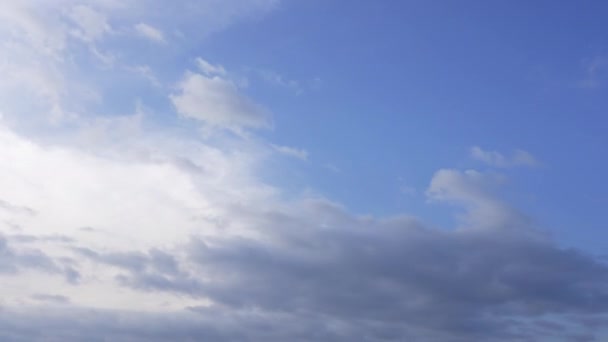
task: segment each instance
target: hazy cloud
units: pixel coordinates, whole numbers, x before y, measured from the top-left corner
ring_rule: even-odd
[[[41,294],[36,294],[31,296],[31,298],[37,301],[50,303],[59,304],[65,304],[70,302],[69,298],[64,296],[57,295]]]
[[[162,31],[152,26],[145,23],[139,23],[134,26],[137,33],[141,36],[151,41],[158,43],[166,43],[165,36]]]
[[[203,59],[199,57],[196,61],[198,67],[205,75],[210,76],[216,75],[220,76],[224,76],[226,75],[226,71],[223,66],[219,65],[214,65]]]
[[[108,23],[105,15],[87,6],[81,5],[76,5],[69,12],[69,17],[78,27],[70,32],[75,36],[85,41],[90,42],[97,40],[107,33],[111,32],[111,27]]]
[[[485,163],[493,167],[504,168],[520,166],[526,166],[531,167],[538,166],[540,163],[529,152],[522,150],[515,150],[511,156],[506,156],[496,151],[486,151],[477,146],[473,146],[470,151],[470,154],[472,158]]]
[[[276,145],[272,144],[271,146],[278,152],[281,154],[291,157],[299,159],[304,161],[308,159],[308,152],[305,150],[287,146]]]

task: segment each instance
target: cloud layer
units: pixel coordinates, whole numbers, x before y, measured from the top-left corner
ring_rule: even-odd
[[[255,135],[256,129],[272,127],[270,111],[250,97],[231,69],[196,56],[180,56],[188,62],[176,71],[156,67],[147,49],[185,49],[194,31],[207,35],[245,18],[266,13],[276,7],[279,1],[182,1],[169,5],[156,1],[163,18],[154,17],[136,2],[63,0],[52,8],[33,1],[7,3],[1,17],[3,79],[0,83],[3,116],[0,127],[0,341],[168,341],[539,341],[590,341],[601,338],[608,320],[608,265],[593,256],[559,246],[534,221],[500,198],[504,175],[476,170],[440,169],[430,177],[426,194],[430,206],[445,202],[459,210],[456,229],[435,226],[412,215],[377,217],[360,215],[325,197],[291,193],[265,180],[264,165],[278,165],[281,154],[307,161],[307,150],[274,144]],[[496,168],[537,165],[531,154],[517,150],[512,157],[474,147],[471,156]],[[113,104],[126,96],[132,107]],[[211,137],[200,137],[200,129],[213,131]]]
[[[556,246],[552,240],[520,219],[518,212],[492,195],[501,178],[475,171],[439,170],[432,179],[427,194],[435,201],[447,201],[463,208],[462,227],[456,230],[435,229],[413,217],[376,218],[356,215],[327,199],[307,197],[285,200],[276,189],[264,185],[250,176],[224,173],[239,164],[242,171],[253,169],[213,149],[200,156],[206,147],[200,143],[188,160],[175,156],[186,151],[166,151],[165,157],[146,158],[122,152],[120,159],[94,156],[65,145],[43,148],[16,135],[5,133],[2,171],[3,189],[15,188],[14,193],[6,192],[2,208],[5,228],[1,246],[3,282],[15,287],[4,298],[3,334],[15,340],[40,338],[35,328],[24,329],[24,324],[46,324],[48,336],[78,340],[101,337],[128,340],[198,339],[231,340],[311,340],[344,341],[357,337],[372,341],[411,339],[429,341],[527,341],[542,336],[572,340],[608,310],[608,266],[588,255]],[[45,162],[58,170],[53,174],[38,163]],[[179,316],[181,324],[171,324]],[[78,323],[67,323],[79,316]]]

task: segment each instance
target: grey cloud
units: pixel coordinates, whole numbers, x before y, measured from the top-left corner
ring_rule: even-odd
[[[73,267],[69,266],[66,266],[63,271],[64,275],[66,281],[71,284],[74,285],[78,284],[81,278],[81,276],[80,272]]]
[[[57,260],[51,257],[40,250],[31,248],[25,249],[15,249],[12,245],[12,240],[4,236],[0,235],[0,274],[16,274],[24,270],[30,269],[53,274],[63,275],[68,283],[76,283],[80,276],[79,272],[63,260]]]
[[[313,317],[304,321],[297,321],[292,315],[272,314],[257,314],[250,312],[241,312],[225,313],[207,309],[189,310],[172,313],[154,314],[137,312],[93,310],[66,305],[59,307],[40,307],[35,310],[0,310],[0,340],[9,342],[24,341],[187,341],[217,341],[221,342],[252,341],[351,341],[337,332],[324,329],[326,322],[322,319]]]
[[[56,304],[65,304],[70,302],[69,298],[64,296],[58,295],[40,294],[36,294],[31,296],[32,299],[43,302],[48,302]]]
[[[78,247],[73,249],[76,252],[92,260],[97,262],[114,266],[133,271],[137,271],[143,269],[146,265],[146,257],[143,253],[137,252],[114,252],[100,253],[88,248]]]
[[[40,269],[46,271],[54,272],[59,269],[52,259],[43,253],[35,249],[24,252],[19,252],[13,249],[6,237],[0,236],[0,272],[5,273],[16,273],[23,268],[31,268]]]
[[[97,252],[91,249],[79,247],[73,249],[78,253],[95,261],[125,269],[134,272],[141,272],[148,268],[154,271],[166,274],[176,274],[180,272],[178,264],[173,256],[165,252],[158,249],[150,249],[147,253],[137,252]]]
[[[201,296],[201,286],[200,282],[193,278],[187,273],[182,271],[177,261],[174,256],[158,249],[151,249],[145,253],[141,252],[97,252],[91,249],[85,248],[74,248],[76,252],[86,257],[95,262],[106,264],[122,269],[127,272],[117,275],[116,280],[122,285],[137,289],[148,291],[163,291],[174,292],[196,296]]]
[[[37,236],[29,234],[14,234],[9,236],[10,239],[16,242],[24,243],[43,242],[48,242],[67,243],[67,244],[75,242],[74,239],[67,236],[61,235],[55,235]]]
[[[285,312],[293,311],[330,316],[345,322],[370,321],[387,324],[440,332],[465,339],[477,336],[486,340],[512,340],[525,326],[509,317],[517,317],[524,320],[545,315],[569,313],[605,313],[608,309],[608,268],[603,264],[576,251],[559,249],[549,241],[532,240],[503,232],[448,232],[432,230],[407,222],[367,222],[363,220],[357,224],[336,228],[319,228],[306,234],[307,245],[298,243],[298,237],[285,238],[282,227],[272,227],[271,235],[281,243],[270,243],[266,240],[231,239],[208,242],[194,241],[190,247],[191,258],[199,265],[201,273],[210,275],[213,280],[205,285],[207,293],[213,300],[232,308],[257,308],[263,310]]]
[[[212,303],[208,306],[190,306],[179,312],[153,315],[133,312],[86,310],[73,307],[36,312],[32,307],[0,313],[0,341],[45,340],[190,341],[400,341],[443,342],[486,341],[493,342],[550,340],[555,341],[600,341],[608,311],[608,267],[605,262],[576,250],[559,247],[506,204],[494,198],[483,174],[444,170],[430,187],[436,199],[464,204],[466,215],[501,212],[500,220],[476,220],[487,229],[464,226],[454,231],[431,228],[412,217],[381,219],[353,215],[340,206],[324,200],[312,199],[272,206],[263,211],[235,204],[227,209],[233,219],[256,234],[196,236],[188,243],[170,250],[157,248],[139,251],[96,250],[84,247],[70,248],[73,252],[93,263],[118,269],[117,283],[132,290],[176,295]],[[69,268],[78,279],[78,271],[66,262],[62,264],[35,250],[16,251],[5,238],[0,245],[0,268],[7,263],[15,269],[35,267],[66,273]],[[41,301],[51,306],[53,300]],[[36,335],[40,328],[46,335]]]
[[[196,313],[212,311],[224,316],[244,312],[260,314],[261,322],[243,333],[255,337],[266,324],[277,330],[277,336],[300,336],[286,327],[275,327],[272,316],[287,317],[290,323],[317,326],[318,335],[308,335],[302,340],[429,341],[533,341],[543,338],[572,338],[583,330],[592,336],[600,329],[584,323],[583,319],[600,318],[608,313],[608,267],[602,262],[575,250],[560,248],[547,238],[522,234],[517,230],[468,230],[446,231],[429,228],[414,219],[405,217],[383,220],[352,216],[339,207],[323,201],[309,201],[296,210],[238,214],[254,225],[262,238],[231,237],[195,238],[178,255],[153,249],[144,253],[101,253],[90,251],[82,252],[94,260],[122,268],[126,272],[117,279],[122,285],[146,291],[163,291],[212,300],[212,308],[194,307],[187,309]],[[233,340],[223,335],[216,340]]]

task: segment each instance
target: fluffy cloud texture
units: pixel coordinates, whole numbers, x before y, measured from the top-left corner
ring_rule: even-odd
[[[460,209],[458,229],[439,228],[410,215],[376,217],[359,215],[323,196],[293,195],[264,180],[264,164],[281,153],[306,160],[307,151],[273,144],[253,135],[256,129],[270,126],[270,113],[246,94],[227,68],[190,55],[192,65],[176,72],[173,79],[158,79],[158,86],[144,96],[131,88],[123,88],[132,98],[136,113],[119,114],[109,105],[112,90],[92,78],[105,74],[120,87],[118,75],[140,62],[136,56],[127,57],[128,45],[106,46],[105,39],[132,39],[133,26],[148,20],[137,4],[109,1],[87,2],[61,1],[63,8],[41,18],[36,1],[8,5],[15,26],[2,25],[3,48],[18,47],[5,58],[2,70],[13,72],[1,82],[3,94],[37,90],[35,105],[17,97],[3,103],[4,118],[0,123],[0,301],[0,339],[4,341],[68,341],[99,340],[126,341],[532,341],[588,341],[601,337],[608,318],[608,265],[591,255],[558,246],[539,226],[500,197],[503,175],[472,170],[442,169],[431,175],[426,193],[430,203],[447,203]],[[278,5],[275,1],[196,1],[175,4],[218,16],[206,29],[211,33],[247,16],[263,14]],[[518,157],[508,158],[478,149],[479,158],[497,166],[517,164]],[[159,114],[142,103],[141,97],[163,102],[168,113]],[[172,44],[168,19],[158,21],[166,46]],[[200,126],[215,131],[211,140],[198,135]],[[96,61],[96,73],[89,75],[84,61]],[[142,14],[137,19],[115,15],[116,11]],[[81,52],[71,70],[65,61]],[[88,91],[68,92],[82,84],[90,85]],[[37,125],[28,125],[31,117],[45,118]],[[118,56],[110,62],[102,57]]]
[[[178,85],[178,92],[170,96],[171,100],[179,114],[189,118],[199,120],[210,126],[228,129],[239,132],[244,128],[254,128],[269,127],[269,115],[266,109],[239,93],[238,86],[232,81],[218,75],[212,76],[188,72]],[[223,67],[215,67],[205,63],[204,70],[207,74],[223,70]]]

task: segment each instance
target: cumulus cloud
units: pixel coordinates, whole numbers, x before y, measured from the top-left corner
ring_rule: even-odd
[[[208,76],[192,72],[188,72],[178,84],[178,91],[170,96],[171,101],[180,115],[201,121],[209,126],[233,130],[237,132],[243,129],[269,127],[270,123],[268,110],[240,93],[238,86],[231,80],[217,76]]]
[[[501,168],[506,168],[520,166],[525,166],[532,167],[537,166],[540,164],[536,158],[528,152],[523,150],[515,150],[511,156],[506,156],[496,151],[490,151],[484,150],[477,146],[473,146],[470,151],[470,154],[472,158],[485,163],[491,166]]]

